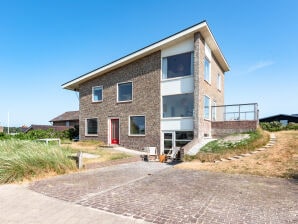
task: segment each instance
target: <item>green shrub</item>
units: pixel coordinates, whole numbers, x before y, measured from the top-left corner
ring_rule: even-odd
[[[286,125],[287,126],[281,125],[283,124],[277,121],[272,121],[274,122],[261,122],[260,125],[262,128],[264,130],[272,132],[284,130],[298,130],[298,124],[296,123],[291,122]]]
[[[284,129],[285,128],[281,123],[277,121],[272,121],[274,122],[261,122],[260,125],[261,126],[263,130],[274,132],[275,131],[280,131]]]
[[[44,175],[45,173],[54,172],[58,174],[62,174],[67,172],[67,171],[76,169],[75,162],[69,158],[70,152],[66,149],[64,149],[58,146],[50,146],[43,143],[13,139],[9,140],[4,140],[0,141],[0,184],[13,182],[17,181],[21,181],[25,179],[29,179],[35,176]]]

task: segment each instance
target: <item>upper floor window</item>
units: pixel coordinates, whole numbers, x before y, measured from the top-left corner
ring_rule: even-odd
[[[130,116],[129,119],[129,135],[133,135],[131,136],[137,135],[141,135],[141,136],[145,135],[145,116]]]
[[[220,90],[221,90],[221,76],[219,73],[217,76],[217,89]]]
[[[186,76],[193,75],[193,52],[186,52],[188,53],[184,53],[176,55],[166,57],[162,59],[162,78],[164,79],[168,79],[173,78]]]
[[[85,135],[93,136],[97,136],[98,134],[98,119],[96,118],[88,118],[90,119],[86,119],[85,124]]]
[[[210,119],[210,99],[209,97],[205,95],[204,98],[204,118],[206,119]]]
[[[192,93],[186,93],[188,94],[171,95],[167,96],[163,96],[163,118],[172,117],[191,117],[193,116],[194,102],[194,94]]]
[[[211,65],[209,59],[205,58],[204,65],[204,80],[205,80],[210,83],[211,83]]]
[[[132,101],[133,97],[133,87],[132,82],[127,82],[125,83],[118,83],[117,91],[118,95],[117,98],[117,102],[127,102]]]
[[[101,102],[103,98],[103,87],[101,86],[94,86],[96,87],[92,87],[92,102]]]

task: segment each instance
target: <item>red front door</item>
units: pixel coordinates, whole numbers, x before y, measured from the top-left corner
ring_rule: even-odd
[[[119,119],[111,119],[111,144],[119,144]]]

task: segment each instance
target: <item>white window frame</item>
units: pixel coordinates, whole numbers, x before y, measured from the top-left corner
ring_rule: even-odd
[[[92,102],[102,102],[103,100],[103,86],[101,85],[99,86],[93,86],[92,89]],[[101,96],[101,100],[94,100],[94,92],[95,88],[101,88],[101,94],[102,92]]]
[[[211,106],[211,99],[208,95],[204,95],[204,119],[206,120],[210,120]],[[209,104],[208,108],[209,106],[208,113],[208,117],[209,118],[205,117],[205,106],[206,108],[205,103],[205,98],[206,96],[209,100]]]
[[[139,135],[139,137],[146,136],[146,116],[144,115],[129,115],[128,120],[128,136],[134,136],[138,137]],[[131,117],[144,117],[145,121],[145,125],[144,123],[145,127],[145,134],[131,134],[130,125],[131,127]]]
[[[98,136],[99,130],[99,124],[98,117],[92,117],[90,118],[86,118],[85,121],[85,136]],[[89,119],[96,119],[97,121],[97,134],[88,134],[88,124],[87,120],[91,120]]]
[[[194,74],[194,51],[185,51],[187,52],[182,52],[175,54],[171,55],[167,55],[167,56],[161,58],[161,64],[162,62],[161,71],[161,80],[167,80],[180,79],[193,76]],[[175,56],[177,55],[184,54],[186,53],[190,53],[191,55],[191,74],[186,76],[182,76],[170,78],[167,78],[167,74],[163,74],[165,68],[167,72],[167,60],[165,60],[169,57]],[[166,77],[163,76],[165,75]]]
[[[204,65],[204,80],[210,84],[211,84],[211,60],[206,57],[205,56]],[[205,71],[206,71],[205,68],[205,64],[207,60],[209,63],[209,70],[208,77],[205,76],[207,75]],[[209,80],[206,79],[207,77],[208,79]]]
[[[216,121],[216,114],[217,116],[216,111],[217,113],[216,109],[216,105],[217,105],[215,100],[213,100],[212,104],[213,108],[211,108],[211,119],[214,121]]]
[[[218,72],[217,79],[217,88],[220,92],[221,90],[221,84],[222,80],[221,82],[222,79],[220,74]]]
[[[123,82],[117,83],[117,103],[123,103],[132,102],[133,100],[133,82],[131,81],[126,81],[128,82]],[[121,101],[119,101],[119,85],[123,84],[127,84],[125,83],[131,83],[132,89],[132,95],[131,100]]]
[[[189,94],[193,94],[193,101],[194,99],[193,104],[195,104],[195,97],[194,92],[187,92],[183,93],[176,94],[166,95],[162,95],[161,98],[161,119],[167,120],[168,118],[168,120],[177,119],[181,119],[194,118],[194,109],[193,107],[192,116],[187,116],[183,117],[179,116],[175,117],[164,117],[163,114],[164,108],[164,104],[163,97],[171,96],[184,95]]]

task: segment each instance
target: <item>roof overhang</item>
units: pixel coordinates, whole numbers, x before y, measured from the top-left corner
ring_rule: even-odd
[[[229,66],[222,53],[213,35],[208,26],[206,20],[200,23],[179,32],[173,35],[152,44],[146,47],[141,49],[121,58],[103,66],[87,73],[62,85],[63,88],[71,90],[78,91],[80,84],[118,68],[136,60],[152,53],[174,45],[179,42],[189,38],[193,37],[194,33],[200,32],[206,42],[211,49],[213,54],[223,70],[225,72],[229,71]]]

